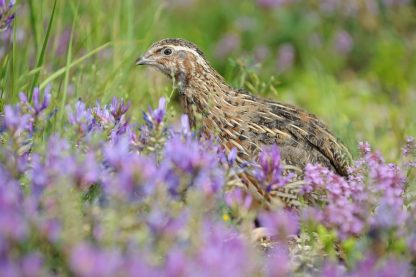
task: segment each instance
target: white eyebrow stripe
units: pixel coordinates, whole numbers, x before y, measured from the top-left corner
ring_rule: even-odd
[[[183,51],[191,52],[196,58],[199,63],[203,64],[207,63],[203,57],[195,50],[191,48],[182,46],[172,45],[168,45],[175,50],[180,51],[182,50]]]

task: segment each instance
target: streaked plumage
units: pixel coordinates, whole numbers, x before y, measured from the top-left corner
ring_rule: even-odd
[[[198,119],[203,132],[209,136],[215,133],[228,151],[234,147],[238,149],[238,161],[242,162],[252,160],[264,145],[278,144],[280,148],[282,160],[289,168],[297,168],[300,173],[307,163],[319,163],[342,175],[347,175],[347,169],[350,164],[350,155],[346,147],[336,139],[322,122],[313,115],[293,106],[257,97],[241,89],[234,89],[225,82],[224,78],[215,71],[206,60],[203,53],[193,44],[182,39],[165,39],[153,44],[143,56],[137,61],[137,65],[149,65],[155,67],[174,80],[180,94],[181,104],[192,125],[197,124]],[[252,176],[246,174],[241,177],[251,191],[266,199],[266,203],[270,201],[270,196],[275,196],[287,206],[299,206],[297,193],[299,189],[298,185],[283,187],[269,194],[260,189]]]

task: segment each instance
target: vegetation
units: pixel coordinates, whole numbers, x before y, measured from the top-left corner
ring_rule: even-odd
[[[0,0],[0,198],[0,264],[5,276],[78,275],[82,276],[133,275],[207,276],[254,275],[285,276],[291,273],[334,276],[357,275],[367,272],[413,276],[416,258],[414,204],[415,191],[416,81],[416,2],[409,0],[325,1],[303,0],[255,0],[210,2],[200,0],[114,1]],[[234,186],[235,175],[241,170],[255,171],[255,176],[273,176],[262,181],[266,187],[283,181],[277,148],[263,150],[259,165],[255,163],[243,169],[235,168],[233,155],[226,156],[214,141],[200,141],[181,113],[173,87],[160,74],[134,67],[134,62],[152,42],[165,37],[182,37],[197,44],[216,68],[233,84],[269,98],[298,105],[322,118],[350,148],[356,160],[349,179],[345,180],[316,165],[307,167],[305,194],[325,188],[328,192],[328,205],[293,212],[284,210],[258,214],[258,220],[278,237],[277,243],[261,249],[249,239],[255,214],[245,208],[251,199]]]

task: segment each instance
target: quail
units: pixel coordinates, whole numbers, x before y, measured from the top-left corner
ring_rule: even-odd
[[[317,117],[294,106],[258,97],[245,90],[231,87],[217,71],[209,64],[201,50],[194,44],[183,39],[175,38],[167,38],[154,43],[136,62],[137,65],[147,65],[155,68],[163,73],[173,80],[180,95],[181,106],[188,116],[192,126],[199,125],[202,132],[208,136],[215,134],[227,152],[234,148],[238,150],[237,162],[253,161],[263,146],[275,144],[279,146],[282,162],[289,168],[301,170],[309,163],[318,163],[343,176],[348,174],[347,170],[351,162],[351,156],[348,150],[328,129]],[[293,186],[281,186],[272,193],[267,192],[257,184],[255,178],[249,174],[244,173],[240,178],[247,188],[258,198],[262,198],[266,203],[270,202],[270,198],[276,198],[287,207],[296,207],[300,205],[299,198],[299,187]]]

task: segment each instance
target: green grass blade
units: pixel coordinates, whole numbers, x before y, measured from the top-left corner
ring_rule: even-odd
[[[72,58],[73,36],[75,28],[75,24],[77,20],[78,10],[78,6],[76,7],[72,4],[72,8],[74,12],[74,17],[72,25],[69,43],[67,51],[67,56],[64,77],[63,92],[62,90],[61,101],[60,106],[58,114],[58,118],[57,123],[59,127],[58,128],[60,131],[63,126],[62,120],[65,112],[65,107],[67,96],[69,80],[70,71],[71,67],[70,67],[72,59]]]
[[[12,53],[12,60],[10,64],[11,66],[11,92],[10,99],[14,99],[14,96],[17,95],[18,91],[17,84],[18,86],[18,81],[17,62],[17,51],[16,47],[17,43],[16,44],[17,38],[17,28],[15,28],[17,21],[16,22],[16,18],[13,23],[13,34]]]
[[[54,80],[59,77],[66,72],[66,70],[72,69],[72,68],[81,63],[90,57],[97,53],[101,51],[110,45],[111,45],[111,42],[108,42],[104,44],[91,51],[85,55],[78,59],[74,61],[70,64],[58,70],[47,78],[40,84],[39,88],[42,89],[46,87],[46,85]]]
[[[28,2],[30,15],[30,24],[32,31],[35,44],[36,53],[38,52],[39,44],[38,46],[39,42],[38,35],[36,25],[36,13],[34,9],[34,7],[33,0],[29,0]]]
[[[40,67],[43,65],[44,59],[45,54],[49,39],[53,22],[55,14],[57,2],[57,0],[55,0],[54,3],[50,19],[48,25],[46,35],[43,43],[41,52],[36,67]],[[40,72],[39,72],[35,74],[30,91],[29,92],[29,100],[31,101],[33,90],[36,85],[37,85],[39,78]]]

